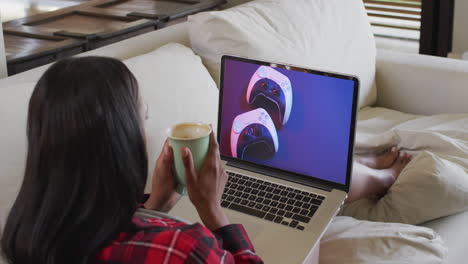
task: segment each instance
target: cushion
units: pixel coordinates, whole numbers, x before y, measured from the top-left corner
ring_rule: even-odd
[[[188,48],[179,44],[169,44],[149,53],[126,60],[125,63],[137,78],[144,103],[148,104],[149,118],[146,122],[146,133],[149,157],[149,175],[152,175],[156,160],[166,137],[164,130],[175,123],[185,121],[201,121],[211,123],[216,129],[218,100],[218,91],[214,82],[198,57]],[[26,122],[29,99],[35,84],[30,82],[10,87],[0,87],[0,123],[4,124],[0,136],[0,224],[4,224],[8,211],[15,199],[23,178],[27,150],[26,133]],[[149,182],[152,177],[148,177]]]
[[[166,129],[177,123],[189,121],[211,123],[216,132],[218,107],[218,90],[215,83],[197,55],[190,49],[180,44],[170,43],[152,52],[125,60],[124,62],[134,74],[138,81],[143,99],[148,106],[149,119],[145,122],[149,162],[149,175],[151,175],[155,165],[155,161],[159,155],[166,138]],[[152,177],[148,177],[149,182]],[[152,186],[148,183],[147,187]]]
[[[370,152],[390,146],[397,145],[414,156],[412,160],[401,173],[386,195],[380,199],[374,198],[365,199],[349,204],[343,209],[342,214],[360,219],[375,221],[398,222],[413,224],[420,224],[441,217],[450,215],[468,210],[468,114],[447,114],[431,116],[416,116],[382,108],[367,108],[360,111],[356,139],[356,150],[361,153],[366,151]]]
[[[289,0],[258,0],[225,10],[200,13],[189,17],[189,33],[192,46],[195,52],[201,56],[205,64],[215,80],[219,82],[220,62],[222,54],[228,54],[319,69],[352,74],[358,76],[360,80],[360,107],[371,105],[376,101],[375,74],[375,63],[376,51],[374,39],[363,4],[361,0],[297,0],[293,3]]]
[[[24,169],[27,150],[27,145],[26,128],[29,99],[36,83],[22,83],[12,86],[0,87],[0,122],[2,126],[0,134],[0,223],[0,229],[4,226],[8,210],[12,205],[16,197],[23,179]]]
[[[320,245],[320,264],[326,264],[345,263],[362,264],[366,263],[379,264],[387,263],[398,264],[419,263],[430,264],[443,263],[448,250],[444,243],[438,234],[428,228],[396,223],[382,223],[356,220],[350,217],[336,217],[322,239]]]

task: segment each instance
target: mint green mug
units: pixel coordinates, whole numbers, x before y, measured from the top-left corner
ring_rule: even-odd
[[[172,148],[174,157],[175,174],[177,182],[176,192],[183,195],[186,194],[186,181],[185,168],[182,157],[182,148],[186,147],[191,150],[195,169],[198,173],[203,166],[209,149],[210,135],[212,131],[211,127],[207,124],[194,122],[188,122],[177,124],[167,130],[167,133],[169,144]]]

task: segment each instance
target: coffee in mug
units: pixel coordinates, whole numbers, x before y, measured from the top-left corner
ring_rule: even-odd
[[[169,144],[172,148],[174,157],[174,162],[176,175],[177,185],[176,191],[181,194],[186,194],[185,168],[182,157],[182,148],[186,147],[190,149],[193,158],[195,170],[198,172],[203,166],[209,148],[210,136],[212,130],[210,126],[206,124],[197,122],[179,123],[168,129],[167,133]]]

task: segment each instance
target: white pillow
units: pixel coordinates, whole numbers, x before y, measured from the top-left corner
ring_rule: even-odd
[[[144,102],[148,104],[149,118],[146,122],[146,133],[149,158],[149,183],[155,165],[155,161],[158,157],[166,137],[166,129],[176,123],[188,121],[200,121],[211,123],[216,132],[218,105],[218,90],[215,83],[197,55],[190,49],[180,44],[172,43],[161,47],[152,52],[123,61],[137,78]],[[147,184],[147,191],[149,191],[150,184]]]
[[[27,150],[27,145],[26,128],[29,99],[36,83],[21,83],[13,86],[3,87],[0,88],[0,122],[1,126],[0,137],[0,229],[2,229],[6,219],[8,211],[15,200],[23,179],[24,170]]]
[[[356,220],[350,217],[336,217],[326,232],[321,240],[320,247],[320,264],[348,263],[359,264],[382,264],[386,263],[399,264],[418,263],[431,264],[442,263],[446,257],[448,250],[441,237],[432,230],[427,228],[403,224],[391,223],[382,223]]]
[[[421,224],[430,220],[468,210],[468,159],[464,159],[460,157],[440,154],[436,155],[428,151],[424,151],[413,159],[402,172],[395,183],[389,190],[387,194],[380,199],[374,198],[362,199],[345,206],[341,213],[343,215],[350,216],[360,219],[373,221],[394,222],[398,222],[410,224]]]
[[[360,80],[360,107],[371,105],[376,101],[377,91],[375,85],[375,63],[376,51],[375,42],[362,0],[258,0],[225,10],[201,13],[189,17],[189,31],[192,47],[196,53],[200,55],[215,80],[219,83],[220,65],[220,59],[223,54],[228,54],[302,66],[312,68],[352,74],[358,76]]]

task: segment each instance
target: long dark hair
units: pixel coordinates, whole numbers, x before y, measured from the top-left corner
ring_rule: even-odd
[[[6,222],[1,244],[6,259],[13,263],[91,263],[101,248],[117,237],[120,232],[131,227],[131,219],[143,194],[147,173],[147,159],[137,83],[134,77],[123,63],[114,59],[99,57],[83,57],[63,60],[56,63],[47,70],[37,83],[29,103],[27,130],[28,142],[28,152],[23,183]]]

